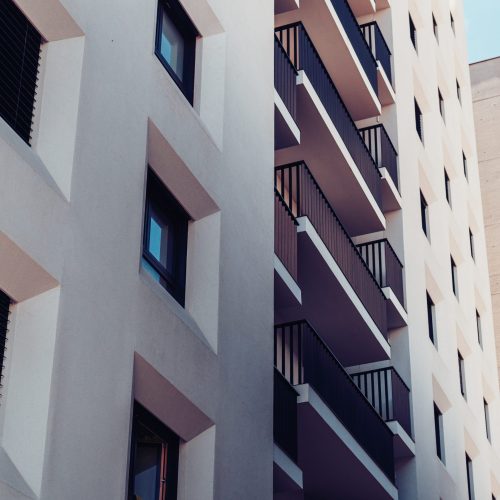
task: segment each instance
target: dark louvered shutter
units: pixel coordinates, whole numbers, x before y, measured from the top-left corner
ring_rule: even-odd
[[[9,317],[9,310],[11,301],[9,297],[4,293],[0,290],[0,388],[2,383],[5,354]]]
[[[0,115],[19,135],[25,142],[29,144],[31,137],[34,104],[39,64],[40,48],[42,41],[41,36],[11,0],[0,0]]]

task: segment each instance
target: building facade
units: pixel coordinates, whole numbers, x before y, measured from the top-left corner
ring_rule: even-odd
[[[89,0],[0,0],[0,297],[0,353],[3,357],[0,414],[0,499],[66,500],[83,498],[143,500],[489,499],[500,496],[500,406],[489,282],[461,2],[445,0],[289,0],[157,0],[116,2]]]
[[[498,193],[500,178],[500,147],[496,138],[500,129],[500,114],[498,110],[500,91],[500,57],[471,64],[470,69],[477,144],[479,168],[486,235],[487,249],[493,309],[493,317],[496,335],[496,343],[497,363],[500,352],[500,290],[499,286],[500,264],[498,245],[496,239],[500,229],[498,218],[500,214],[500,204]]]
[[[282,414],[275,412],[275,439],[291,460],[275,465],[275,488],[278,498],[321,498],[488,499],[500,496],[500,464],[498,456],[499,402],[493,325],[462,6],[462,1],[325,1],[275,2],[276,50],[276,194],[281,210],[276,218],[276,238],[275,361],[279,385],[285,379],[297,392],[296,430],[286,434]],[[282,394],[279,409],[288,400]]]

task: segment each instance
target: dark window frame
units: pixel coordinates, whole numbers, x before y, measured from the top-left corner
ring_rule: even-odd
[[[435,322],[436,318],[435,313],[435,304],[428,292],[426,292],[427,310],[428,334],[430,339],[435,346],[437,346],[436,328],[436,324]]]
[[[417,31],[413,20],[411,14],[409,14],[409,20],[410,38],[416,52],[418,53]]]
[[[420,193],[420,202],[421,222],[421,226],[424,233],[426,237],[430,240],[430,234],[429,211],[429,206],[421,190]]]
[[[457,95],[458,100],[461,105],[462,102],[461,87],[459,83],[458,79],[456,79]]]
[[[450,23],[453,33],[456,34],[455,31],[455,22],[453,14],[450,11]]]
[[[467,400],[466,382],[466,378],[465,361],[463,357],[460,352],[461,351],[457,351],[458,361],[459,379],[460,387],[460,391],[465,400],[466,398]]]
[[[445,457],[444,436],[443,419],[443,415],[436,404],[434,402],[434,425],[435,435],[436,453],[439,459],[445,464]]]
[[[438,26],[434,13],[432,13],[433,31],[435,37],[437,42],[439,43],[439,33]]]
[[[180,3],[176,0],[158,0],[155,45],[155,54],[169,74],[191,105],[193,104],[194,94],[194,85],[196,54],[196,41],[200,34]],[[176,27],[183,38],[184,44],[183,79],[181,80],[169,63],[163,56],[161,52],[161,45],[163,14],[165,11],[168,16]]]
[[[450,254],[451,281],[453,292],[457,299],[459,298],[458,276],[458,269],[454,259],[453,258]]]
[[[470,251],[472,259],[475,261],[475,252],[474,235],[470,227],[469,230],[469,235]]]
[[[481,348],[483,348],[483,341],[482,330],[481,317],[477,309],[476,310],[476,325],[478,340],[478,342]]]
[[[452,205],[452,198],[451,185],[451,181],[447,172],[446,168],[444,169],[445,185],[445,193],[446,199],[451,209]]]
[[[467,453],[465,454],[466,462],[466,473],[467,477],[468,499],[470,500],[475,500],[474,488],[473,473],[473,465],[472,461]]]
[[[468,165],[467,158],[465,154],[466,153],[462,151],[463,163],[464,176],[468,182]]]
[[[141,426],[154,434],[167,445],[166,449],[162,449],[159,469],[162,465],[167,469],[163,471],[166,476],[171,478],[166,482],[157,476],[157,481],[156,496],[162,500],[174,500],[177,498],[179,463],[179,458],[180,438],[171,430],[138,402],[134,402],[132,431],[130,445],[129,475],[128,488],[128,500],[134,500],[137,498],[134,492],[134,469],[137,446],[137,441],[138,427]],[[162,489],[161,483],[165,484],[162,498],[159,497]]]
[[[419,105],[415,97],[414,99],[415,117],[415,123],[416,131],[422,143],[424,143],[424,127],[423,114]]]
[[[489,407],[488,403],[484,397],[483,398],[484,417],[485,419],[485,430],[486,436],[489,442],[491,443],[491,433],[490,420]]]
[[[146,201],[144,218],[143,250],[142,255],[144,259],[160,276],[160,284],[184,307],[185,301],[188,225],[191,218],[162,182],[155,172],[149,167],[147,178]],[[174,232],[173,255],[173,273],[169,272],[165,266],[161,264],[149,250],[150,236],[150,220],[153,212],[168,219]]]
[[[441,92],[439,88],[438,89],[439,110],[442,117],[443,121],[446,121],[445,104],[444,99]]]

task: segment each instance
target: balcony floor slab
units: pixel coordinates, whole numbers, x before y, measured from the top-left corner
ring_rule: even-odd
[[[394,90],[392,85],[385,71],[381,65],[381,63],[377,60],[377,69],[378,91],[379,99],[382,106],[388,106],[393,104],[396,102],[396,98]]]
[[[307,497],[314,498],[368,498],[372,500],[398,499],[397,489],[323,401],[310,385],[305,384],[296,387],[299,393],[299,463],[304,475],[304,492]]]
[[[273,454],[273,459],[274,463],[273,468],[273,493],[288,494],[302,491],[303,487],[303,474],[300,468],[281,449],[275,443]],[[288,496],[285,498],[297,498]]]
[[[290,147],[300,144],[300,131],[296,123],[277,92],[275,91],[274,102],[275,104],[274,109],[275,117],[274,115],[275,125],[275,150]]]
[[[391,421],[386,423],[394,434],[394,449],[395,459],[410,458],[415,456],[415,444],[411,437],[407,433],[400,424],[396,421]]]
[[[389,287],[384,287],[382,290],[386,297],[388,328],[393,329],[400,328],[408,325],[408,317],[407,313],[392,289]]]

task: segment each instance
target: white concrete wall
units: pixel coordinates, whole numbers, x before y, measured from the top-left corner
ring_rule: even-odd
[[[183,445],[181,456],[180,499],[270,499],[272,495],[272,443],[273,143],[273,4],[266,1],[181,0],[203,37],[198,44],[194,108],[189,105],[154,54],[157,1],[52,0],[50,18],[32,2],[18,2],[48,41],[42,66],[33,149],[27,146],[0,120],[0,178],[10,180],[0,185],[0,233],[20,248],[22,259],[8,260],[41,267],[38,286],[19,296],[9,345],[5,395],[0,410],[1,446],[19,472],[0,474],[2,492],[24,482],[38,498],[49,500],[126,498],[135,351],[176,390],[164,398],[171,410],[182,395],[192,416],[203,415],[212,426]],[[155,141],[151,123],[171,150],[161,149],[155,164],[194,219],[189,232],[187,299],[184,310],[140,269],[146,167]],[[22,289],[14,272],[1,267],[6,254],[0,254],[0,287],[6,291]],[[27,354],[42,367],[39,377]],[[72,64],[61,73],[61,58]],[[23,424],[29,428],[20,436]]]

